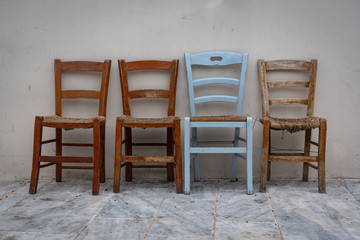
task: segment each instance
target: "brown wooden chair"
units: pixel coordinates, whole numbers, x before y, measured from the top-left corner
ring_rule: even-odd
[[[127,62],[124,60],[118,60],[122,93],[123,111],[123,116],[117,118],[116,125],[116,132],[114,178],[114,183],[113,190],[115,193],[119,192],[120,186],[121,167],[126,166],[126,170],[125,175],[126,181],[132,181],[132,168],[166,168],[168,181],[174,181],[174,166],[176,166],[176,185],[177,193],[182,193],[182,169],[181,146],[180,118],[174,116],[175,110],[176,89],[179,60],[165,61],[150,60]],[[169,71],[170,75],[170,85],[169,90],[157,89],[146,89],[129,91],[128,82],[128,72],[137,70],[162,70]],[[168,108],[167,113],[168,117],[162,118],[137,118],[131,116],[130,105],[130,99],[137,99],[140,98],[168,98]],[[167,128],[167,143],[134,143],[132,139],[132,128]],[[166,147],[167,156],[132,156],[132,146],[162,146]],[[146,163],[150,162],[157,163],[167,163],[161,165],[157,164],[147,165],[134,164],[132,163]],[[125,156],[122,155],[122,144],[125,143]],[[122,128],[124,128],[124,140],[122,140]]]
[[[99,182],[105,182],[105,125],[106,115],[107,95],[111,63],[110,59],[103,62],[77,61],[70,61],[66,62],[56,59],[55,62],[55,115],[49,116],[35,116],[34,141],[33,160],[29,193],[36,194],[40,168],[47,167],[56,164],[56,181],[59,182],[62,180],[62,169],[93,169],[93,174],[92,195],[99,195]],[[102,73],[100,91],[80,90],[62,90],[62,73],[65,71],[93,71]],[[62,116],[62,99],[99,99],[99,105],[98,116],[91,118],[70,118]],[[62,136],[62,129],[77,129],[80,128],[93,128],[93,143],[64,143]],[[93,157],[84,157],[62,156],[62,147],[66,146],[77,147],[93,147]],[[41,155],[42,144],[56,142],[56,156],[45,156]],[[42,141],[42,137],[43,127],[55,128],[56,138],[54,139]],[[62,163],[92,163],[92,166],[63,166]]]
[[[308,181],[309,166],[318,170],[318,189],[320,193],[326,193],[325,172],[325,161],[326,133],[327,123],[326,119],[315,117],[313,116],[314,108],[314,101],[317,66],[317,60],[305,61],[282,60],[274,61],[270,61],[258,60],[259,76],[261,81],[263,100],[263,112],[264,116],[261,120],[264,126],[263,131],[262,159],[261,170],[261,175],[260,192],[266,191],[266,184],[270,177],[271,161],[303,162],[303,181]],[[291,133],[299,131],[305,131],[305,136],[304,151],[300,153],[295,153],[290,151],[279,153],[272,152],[271,141],[271,135],[270,130],[276,130],[287,131]],[[301,104],[307,106],[306,118],[276,118],[270,115],[270,106],[282,104]],[[278,87],[293,88],[308,88],[307,98],[281,98],[269,99],[269,90]],[[291,73],[288,71],[307,71],[309,77],[308,81],[268,81],[267,74],[272,71]],[[319,129],[318,138],[318,143],[311,140],[312,131],[315,127]],[[315,145],[318,149],[316,155],[310,153],[310,149],[311,145]],[[312,164],[317,162],[317,165]]]

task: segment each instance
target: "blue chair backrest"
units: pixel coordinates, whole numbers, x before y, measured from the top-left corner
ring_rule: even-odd
[[[241,54],[230,52],[226,52],[218,51],[216,52],[205,52],[192,55],[185,53],[185,59],[188,83],[188,87],[190,107],[190,112],[191,116],[196,116],[195,105],[200,103],[211,102],[226,102],[233,103],[237,104],[237,115],[242,115],[242,109],[244,92],[245,84],[245,76],[247,67],[248,55],[247,53]],[[240,78],[214,77],[210,77],[193,80],[192,75],[192,65],[211,66],[221,66],[232,65],[234,64],[241,64],[241,71]],[[204,85],[208,85],[211,84],[223,84],[234,85],[239,86],[239,93],[237,97],[225,95],[211,95],[198,97],[194,98],[194,87]]]

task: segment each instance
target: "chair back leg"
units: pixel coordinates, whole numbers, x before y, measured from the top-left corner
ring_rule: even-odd
[[[178,119],[174,121],[174,125],[175,145],[175,151],[176,171],[176,189],[177,193],[183,193],[182,171],[182,164],[181,145],[181,132],[180,119]]]
[[[200,177],[199,160],[199,154],[195,153],[193,157],[194,175],[194,181],[196,182],[200,182]],[[191,128],[192,133],[192,137],[193,143],[192,141],[192,146],[197,147],[198,145],[198,139],[197,132],[197,128]]]
[[[61,128],[57,128],[55,131],[56,137],[56,156],[62,156],[62,130]],[[56,182],[61,182],[62,180],[62,163],[56,163],[55,175],[56,177]]]
[[[264,120],[263,125],[263,135],[262,154],[261,170],[260,181],[260,192],[265,192],[266,190],[267,177],[268,171],[267,173],[268,167],[269,147],[269,146],[270,124],[268,120]]]
[[[173,134],[173,129],[171,128],[167,128],[167,156],[173,156],[174,154]],[[167,163],[167,180],[170,181],[174,181],[174,164],[172,163]]]
[[[236,180],[237,164],[237,158],[236,154],[233,154],[232,159],[231,177],[231,182],[235,182]],[[240,137],[240,128],[235,128],[234,141],[233,147],[237,147],[239,146],[239,142],[238,138]]]

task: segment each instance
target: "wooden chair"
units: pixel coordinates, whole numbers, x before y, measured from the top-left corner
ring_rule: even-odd
[[[236,181],[237,157],[240,157],[246,160],[247,176],[247,194],[253,194],[252,175],[252,117],[242,116],[242,110],[248,54],[241,54],[229,52],[205,52],[189,56],[186,52],[185,57],[188,85],[188,87],[191,117],[185,117],[184,137],[185,151],[184,149],[185,159],[184,167],[185,169],[185,183],[184,194],[190,194],[190,158],[192,153],[194,169],[194,181],[200,181],[198,153],[214,153],[218,154],[229,153],[233,154],[232,159],[231,181]],[[194,65],[210,67],[232,65],[237,63],[241,70],[240,78],[214,77],[209,77],[193,80],[193,73],[192,69]],[[194,109],[197,104],[208,103],[213,102],[223,102],[236,104],[237,115],[215,116],[199,116]],[[228,141],[198,141],[197,129],[202,127],[207,128],[235,128],[234,140]],[[199,87],[205,85],[213,85],[214,89],[218,88],[218,84],[223,84],[232,85],[239,88],[238,96],[212,95],[197,97],[194,96],[194,87]],[[210,145],[212,144],[231,144],[233,147],[206,147],[203,145]],[[246,128],[246,139],[240,137],[240,128]],[[239,147],[239,142],[244,142],[246,147]]]
[[[326,119],[315,117],[313,116],[314,108],[314,101],[317,66],[317,60],[305,61],[284,60],[270,61],[258,60],[259,76],[261,81],[263,100],[263,112],[264,116],[261,120],[264,126],[263,131],[262,159],[261,170],[261,177],[260,192],[266,191],[266,184],[270,177],[271,161],[303,162],[303,181],[308,181],[309,166],[318,170],[318,189],[320,193],[326,193],[325,178],[325,159],[326,133],[327,123]],[[304,151],[300,153],[288,152],[276,153],[271,151],[271,135],[270,130],[278,130],[291,132],[305,131],[305,138]],[[279,105],[284,104],[301,104],[307,106],[306,118],[276,118],[270,115],[270,106]],[[306,88],[308,91],[308,98],[281,98],[269,99],[269,89],[280,88]],[[268,81],[267,74],[273,71],[291,73],[288,71],[304,71],[308,73],[308,81]],[[311,141],[312,129],[319,128],[318,142]],[[310,151],[310,145],[314,145],[318,147],[317,156],[311,156]],[[317,162],[317,166],[312,163]]]
[[[176,166],[176,188],[177,193],[182,193],[182,169],[181,146],[180,119],[179,117],[174,116],[175,110],[176,89],[179,60],[165,61],[150,60],[127,62],[123,59],[118,61],[119,66],[123,105],[123,116],[117,118],[116,125],[116,132],[114,178],[113,192],[118,193],[120,188],[121,167],[126,166],[125,177],[126,181],[132,181],[132,168],[167,168],[167,181],[174,181],[174,166]],[[146,89],[129,91],[128,82],[128,72],[133,71],[140,71],[152,71],[156,70],[167,71],[170,73],[170,85],[169,90],[159,89]],[[163,118],[137,118],[131,116],[130,105],[130,99],[137,99],[139,98],[163,98],[168,99],[167,117]],[[133,142],[132,135],[132,128],[167,128],[167,143],[155,143]],[[166,147],[167,156],[133,156],[132,153],[133,146],[162,146]],[[147,163],[151,162],[156,163],[166,163],[161,165],[157,164],[147,165],[136,164],[137,163]],[[125,144],[125,155],[122,155],[122,144]],[[122,140],[122,135],[124,127],[124,140]]]
[[[103,62],[77,61],[71,61],[65,62],[55,59],[55,115],[49,116],[35,116],[33,159],[29,194],[36,194],[40,168],[47,167],[56,164],[56,181],[61,183],[62,177],[62,169],[93,169],[93,174],[92,195],[99,195],[99,182],[105,182],[105,125],[106,115],[107,95],[111,64],[110,59]],[[62,73],[65,71],[93,71],[102,73],[101,82],[101,87],[100,91],[81,90],[62,90]],[[99,99],[99,105],[98,116],[91,118],[70,118],[62,116],[62,100],[69,99]],[[64,143],[62,137],[62,129],[73,129],[77,128],[93,128],[93,144],[85,143]],[[84,157],[62,156],[62,148],[67,146],[76,147],[93,147],[93,157]],[[56,142],[56,156],[45,156],[41,155],[42,144],[46,144]],[[55,128],[56,138],[43,141],[42,138],[43,127]],[[62,163],[92,163],[92,166],[63,166]],[[47,162],[44,164],[40,163]]]

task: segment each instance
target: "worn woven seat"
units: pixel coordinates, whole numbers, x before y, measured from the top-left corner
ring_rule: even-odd
[[[94,122],[95,117],[91,118],[68,118],[55,115],[50,115],[46,116],[42,116],[43,122],[44,123],[68,123],[85,124],[90,124]],[[95,118],[98,118],[100,121],[100,123],[104,123],[106,119],[104,116],[99,116]]]
[[[238,121],[242,122],[243,121],[245,122],[247,118],[246,116],[228,115],[222,115],[220,116],[192,116],[190,117],[190,121],[194,122],[209,121]]]
[[[270,123],[270,128],[276,130],[285,130],[291,133],[297,132],[299,131],[312,129],[317,128],[320,126],[320,122],[321,118],[317,117],[307,117],[298,119],[284,118],[265,117],[260,119],[260,122],[263,124],[264,120],[268,119]]]
[[[118,118],[118,119],[122,120],[123,123],[128,124],[135,124],[133,123],[140,124],[151,124],[158,123],[173,124],[174,120],[176,119],[180,119],[179,117],[171,116],[163,118],[140,118],[124,115]]]

